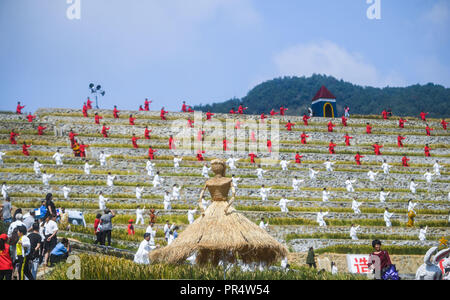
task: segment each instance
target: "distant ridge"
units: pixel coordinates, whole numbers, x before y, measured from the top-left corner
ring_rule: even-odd
[[[262,83],[253,88],[243,99],[233,99],[220,103],[195,106],[193,110],[208,111],[219,113],[228,113],[233,107],[237,108],[241,103],[249,109],[245,113],[254,114],[269,113],[272,108],[277,109],[283,105],[289,109],[287,115],[299,115],[304,113],[311,104],[312,99],[323,85],[337,98],[338,117],[342,115],[344,106],[349,105],[350,113],[366,115],[380,114],[383,109],[392,109],[393,115],[404,116],[417,116],[422,110],[430,113],[429,117],[438,118],[445,118],[450,116],[450,89],[430,83],[425,85],[414,85],[407,87],[388,87],[384,88],[364,87],[340,80],[331,76],[321,75],[314,75],[310,77],[289,77],[277,78]]]

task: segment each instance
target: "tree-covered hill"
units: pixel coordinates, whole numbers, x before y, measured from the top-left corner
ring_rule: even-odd
[[[379,88],[358,86],[330,76],[320,75],[314,75],[308,78],[304,77],[291,77],[277,78],[260,84],[254,88],[243,99],[231,99],[225,102],[196,106],[194,110],[209,111],[219,113],[228,113],[232,107],[237,108],[241,103],[248,108],[247,113],[254,114],[269,113],[272,108],[278,110],[281,105],[289,108],[288,115],[302,115],[310,105],[313,98],[323,84],[326,88],[337,97],[338,116],[342,115],[344,106],[349,105],[351,114],[380,114],[383,109],[392,109],[393,115],[406,116],[417,116],[422,110],[430,113],[429,117],[444,118],[450,116],[450,89],[430,83],[426,85],[416,85],[399,88],[393,87]]]

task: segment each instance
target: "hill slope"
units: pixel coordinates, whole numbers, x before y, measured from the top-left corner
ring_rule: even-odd
[[[282,104],[289,108],[288,115],[300,115],[311,105],[311,100],[323,84],[337,97],[338,107],[338,116],[342,115],[344,106],[349,105],[351,114],[379,114],[384,108],[391,108],[395,115],[408,116],[416,116],[422,111],[430,112],[430,117],[447,117],[450,113],[450,89],[430,83],[426,85],[417,85],[401,88],[379,88],[358,86],[351,83],[342,81],[330,76],[320,75],[314,75],[310,77],[291,77],[277,78],[263,83],[255,87],[243,99],[231,99],[225,102],[197,106],[193,109],[205,112],[209,110],[216,113],[228,113],[232,107],[237,108],[240,103],[248,107],[247,113],[254,114],[268,113],[273,108],[277,110]]]

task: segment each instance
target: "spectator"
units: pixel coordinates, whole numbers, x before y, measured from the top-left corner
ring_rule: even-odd
[[[50,265],[53,266],[53,265],[66,260],[71,250],[69,241],[65,238],[63,238],[60,243],[59,242],[51,252],[50,259]]]
[[[375,239],[372,243],[372,247],[373,247],[375,251],[370,254],[369,257],[368,267],[375,273],[376,263],[378,259],[380,263],[380,269],[381,280],[382,278],[384,280],[388,278],[386,276],[387,272],[392,270],[392,267],[395,271],[395,267],[396,266],[392,265],[390,257],[388,252],[384,250],[381,249],[381,241]],[[377,256],[378,258],[376,259],[373,257]],[[398,277],[398,272],[397,274],[397,279]],[[380,278],[376,278],[376,279],[380,279]],[[396,278],[391,278],[394,279]]]
[[[314,252],[313,247],[310,247],[308,253],[307,257],[306,262],[309,266],[310,268],[313,267],[316,269],[315,255]]]
[[[109,209],[105,209],[105,214],[101,217],[102,227],[102,238],[101,245],[105,245],[106,239],[108,239],[108,246],[111,246],[111,242],[112,224],[112,218],[116,217],[115,216],[115,213]]]
[[[100,220],[102,215],[101,214],[97,214],[94,223],[94,233],[96,237],[96,241],[93,243],[96,244],[101,243],[102,238],[101,237],[101,229],[102,225],[101,224],[101,220]]]
[[[27,257],[29,263],[31,267],[31,274],[36,281],[36,277],[39,264],[40,260],[40,254],[43,242],[43,240],[39,232],[40,231],[40,227],[39,223],[35,222],[32,226],[32,232],[27,236],[30,241],[30,252]]]
[[[7,242],[9,237],[5,234],[1,234],[3,235],[0,235],[0,280],[12,280],[13,267],[10,250],[10,246]]]
[[[16,264],[18,271],[19,276],[19,280],[24,280],[26,276],[30,280],[34,279],[30,271],[29,262],[27,257],[30,252],[30,241],[26,234],[27,234],[27,230],[25,226],[18,226],[18,233],[19,239],[16,245]]]
[[[1,209],[3,221],[6,225],[10,225],[10,224],[12,221],[12,214],[11,216],[12,209],[9,195],[5,200]]]
[[[10,224],[10,225],[8,229],[8,237],[11,237],[11,235],[14,230],[15,229],[20,226],[25,226],[25,225],[22,221],[23,217],[20,213],[15,216],[15,218],[16,220]]]
[[[44,226],[44,237],[45,235],[44,244],[44,262],[47,266],[48,262],[48,259],[51,252],[55,247],[57,243],[57,238],[58,226],[56,222],[56,215],[49,215],[46,219]]]
[[[52,193],[48,193],[46,196],[45,203],[46,213],[44,217],[45,220],[48,216],[50,216],[55,215],[55,217],[57,213],[56,211],[56,207],[53,201],[53,197]]]
[[[35,222],[35,214],[34,210],[31,210],[29,214],[23,221],[26,227],[28,232],[32,230],[32,226]]]

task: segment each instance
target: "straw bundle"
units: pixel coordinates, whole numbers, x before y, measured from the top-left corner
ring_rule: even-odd
[[[221,260],[233,263],[240,258],[245,264],[254,263],[261,263],[272,264],[287,256],[288,250],[265,231],[231,207],[225,212],[229,204],[226,200],[230,187],[230,179],[224,178],[225,172],[225,165],[223,161],[215,160],[212,164],[212,170],[216,173],[216,177],[207,181],[205,188],[208,188],[213,198],[213,202],[203,214],[192,224],[188,227],[168,246],[150,253],[150,260],[156,263],[183,264],[186,259],[195,253],[197,264],[202,265],[212,264],[217,265]]]

